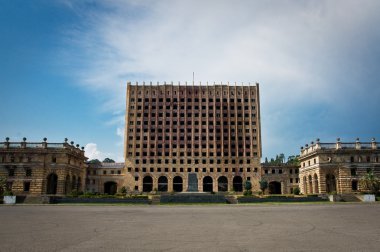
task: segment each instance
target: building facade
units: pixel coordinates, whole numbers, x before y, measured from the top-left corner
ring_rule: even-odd
[[[84,191],[84,186],[85,172],[87,159],[84,155],[83,146],[80,150],[78,144],[76,147],[72,141],[70,145],[66,138],[64,143],[48,143],[46,137],[43,142],[26,142],[26,138],[21,142],[10,142],[8,137],[5,142],[0,142],[0,177],[5,177],[7,180],[7,186],[11,191],[17,195],[33,196],[48,195],[64,195],[69,193],[73,190]]]
[[[242,191],[244,180],[252,180],[253,190],[259,190],[259,180],[261,176],[261,139],[259,85],[247,86],[242,86],[223,84],[210,86],[206,85],[175,85],[171,84],[141,85],[128,83],[126,97],[127,101],[125,123],[125,155],[126,183],[129,189],[146,192],[155,191],[194,191],[198,192],[209,191]]]
[[[358,138],[355,142],[341,142],[339,137],[335,143],[321,143],[319,139],[309,145],[307,144],[301,148],[301,153],[299,159],[301,163],[300,172],[300,189],[302,194],[322,194],[335,192],[340,194],[357,192],[362,190],[359,179],[371,171],[378,177],[380,177],[380,145],[373,138],[371,142],[360,142]]]
[[[90,163],[88,164],[86,180],[86,191],[96,193],[102,193],[112,195],[116,193],[124,186],[125,182],[125,174],[124,163],[107,163],[104,162],[100,163]]]
[[[294,165],[283,164],[279,165],[274,165],[262,163],[262,179],[268,182],[268,194],[292,194],[294,189],[299,186],[299,167]]]

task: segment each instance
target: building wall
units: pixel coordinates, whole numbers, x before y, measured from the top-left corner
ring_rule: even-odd
[[[127,96],[125,139],[125,165],[129,174],[135,178],[134,188],[139,191],[143,191],[143,181],[146,176],[152,177],[154,190],[159,176],[165,175],[170,182],[175,176],[180,176],[183,181],[183,191],[187,191],[188,173],[196,174],[198,181],[198,190],[203,191],[203,177],[210,176],[213,180],[215,190],[218,177],[223,176],[228,177],[229,189],[233,189],[232,183],[233,178],[238,176],[245,180],[252,180],[254,189],[258,189],[258,181],[260,177],[261,140],[260,117],[259,85],[251,86],[241,86],[219,85],[208,86],[178,85],[167,84],[161,85],[134,85],[127,83]],[[169,190],[173,189],[169,185]]]
[[[299,185],[299,168],[298,166],[290,165],[282,164],[284,165],[278,165],[262,164],[262,179],[268,182],[269,183],[277,182],[281,184],[281,194],[292,194],[294,189],[298,187]],[[268,187],[268,193],[272,193],[271,192]]]
[[[67,143],[52,143],[42,142],[38,143],[20,142],[7,142],[0,143],[0,176],[6,178],[13,192],[18,195],[40,195],[49,194],[48,187],[53,185],[49,182],[49,175],[54,174],[57,176],[55,195],[63,195],[69,193],[74,189],[82,191],[84,188],[84,184],[86,164],[85,165],[86,158],[83,151],[76,147]]]
[[[370,171],[373,171],[376,176],[380,177],[380,152],[379,145],[373,138],[372,142],[362,143],[358,141],[351,143],[343,143],[339,140],[335,143],[321,143],[318,141],[301,149],[301,154],[300,159],[301,163],[300,174],[300,189],[303,194],[318,193],[329,193],[333,192],[342,193],[349,193],[362,191],[364,190],[359,183],[360,179]]]

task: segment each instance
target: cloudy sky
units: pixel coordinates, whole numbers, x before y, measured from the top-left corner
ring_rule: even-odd
[[[263,149],[263,157],[272,157],[279,153],[287,155],[298,154],[300,146],[318,138],[325,142],[334,142],[338,136],[344,141],[354,141],[357,136],[363,141],[369,141],[373,137],[380,139],[380,5],[380,1],[363,0],[359,1],[342,0],[330,1],[226,1],[220,0],[164,1],[142,1],[112,0],[105,1],[43,0],[26,1],[22,0],[2,0],[0,6],[0,137],[18,141],[25,137],[30,141],[41,141],[46,136],[50,142],[62,142],[65,137],[86,147],[87,157],[103,159],[109,157],[119,161],[123,161],[123,135],[125,104],[125,87],[127,81],[180,82],[191,81],[195,71],[195,82],[260,83]]]

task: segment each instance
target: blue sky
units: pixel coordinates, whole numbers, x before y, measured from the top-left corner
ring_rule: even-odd
[[[356,137],[368,142],[373,136],[380,140],[380,120],[379,116],[380,98],[380,30],[379,1],[247,1],[126,1],[116,0],[104,1],[36,0],[32,1],[4,0],[0,2],[0,82],[1,88],[0,135],[18,141],[25,137],[32,141],[41,141],[44,136],[53,142],[61,142],[66,137],[86,147],[88,157],[103,159],[107,156],[119,161],[123,160],[123,136],[126,81],[180,82],[191,81],[193,71],[197,82],[260,83],[263,149],[263,156],[272,157],[282,152],[286,155],[298,154],[300,146],[319,137],[322,141],[333,142],[338,136],[344,141],[354,141]]]

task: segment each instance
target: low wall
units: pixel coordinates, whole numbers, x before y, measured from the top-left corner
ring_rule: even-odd
[[[319,197],[312,196],[308,197],[296,197],[276,196],[272,196],[270,197],[266,197],[262,198],[256,197],[238,197],[238,203],[254,203],[273,202],[324,202],[328,201],[327,199],[323,199]]]
[[[213,194],[195,193],[179,193],[181,194],[167,195],[161,195],[160,202],[161,203],[226,203],[226,200],[224,195]]]
[[[53,204],[68,203],[97,203],[112,204],[118,203],[139,204],[149,204],[150,200],[147,198],[55,198],[52,202]]]

